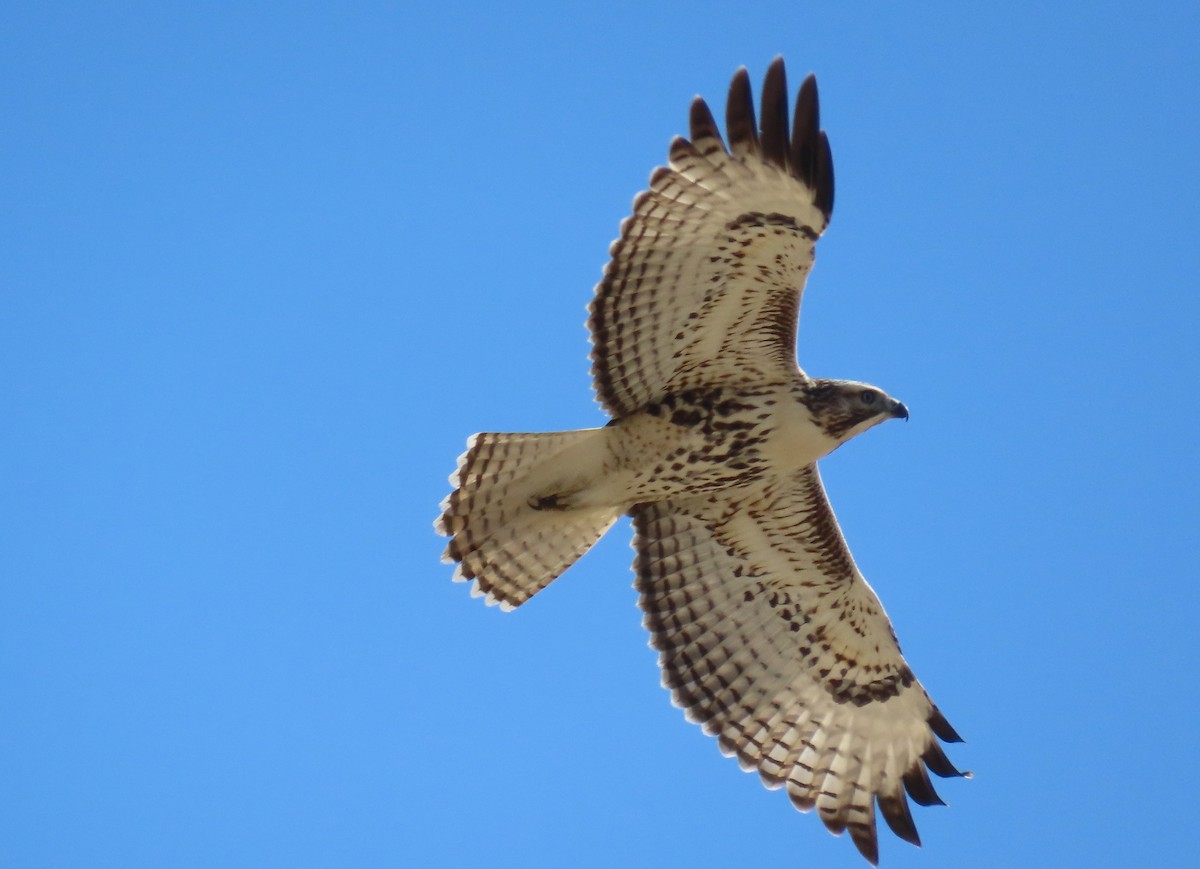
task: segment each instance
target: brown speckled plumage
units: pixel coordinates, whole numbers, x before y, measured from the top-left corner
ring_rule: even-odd
[[[959,775],[937,742],[960,739],[927,695],[901,654],[891,623],[851,556],[825,494],[815,462],[844,442],[887,419],[908,417],[905,406],[867,383],[809,378],[797,365],[795,353],[799,305],[817,241],[833,212],[833,172],[828,139],[820,129],[816,82],[810,75],[800,88],[790,128],[783,62],[777,59],[767,72],[759,124],[745,69],[733,78],[727,105],[726,145],[704,100],[692,102],[689,137],[672,141],[668,166],[656,170],[625,221],[589,310],[596,395],[613,420],[601,429],[541,434],[480,434],[471,439],[436,527],[450,539],[445,555],[476,593],[505,607],[519,606],[577,560],[624,512],[633,516],[636,586],[666,686],[678,706],[769,787],[783,787],[798,809],[816,811],[832,832],[847,831],[865,858],[877,862],[876,806],[898,837],[920,844],[907,802],[940,803],[927,774]]]

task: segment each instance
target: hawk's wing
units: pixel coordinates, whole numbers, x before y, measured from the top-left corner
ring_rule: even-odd
[[[948,761],[937,740],[960,741],[906,664],[880,602],[854,564],[825,495],[815,464],[788,478],[755,486],[634,507],[637,585],[653,647],[659,650],[664,683],[677,703],[747,769],[756,769],[769,787],[785,786],[796,807],[805,811],[815,807],[831,832],[848,830],[862,854],[874,863],[878,856],[874,802],[896,835],[919,844],[904,792],[921,804],[940,803],[925,769],[942,776],[961,774]]]
[[[649,189],[635,198],[633,215],[625,220],[590,308],[594,384],[600,401],[615,417],[635,411],[661,395],[701,382],[707,386],[789,379],[795,377],[795,341],[800,297],[813,257],[815,242],[827,224],[833,205],[833,166],[827,136],[820,130],[816,81],[809,75],[798,93],[793,130],[789,133],[784,61],[777,57],[764,80],[762,127],[756,122],[748,75],[743,67],[733,78],[727,106],[727,150],[706,103],[698,97],[691,106],[691,139],[677,138],[670,147],[669,165],[653,172]]]

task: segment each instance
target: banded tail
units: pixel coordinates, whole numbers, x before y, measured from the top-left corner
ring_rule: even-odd
[[[555,579],[597,542],[625,509],[618,505],[572,504],[571,496],[582,492],[602,477],[607,450],[606,429],[543,433],[483,433],[472,436],[450,481],[455,488],[442,504],[443,513],[434,525],[439,534],[450,538],[442,561],[458,564],[454,581],[472,581],[472,594],[508,610],[520,605]]]

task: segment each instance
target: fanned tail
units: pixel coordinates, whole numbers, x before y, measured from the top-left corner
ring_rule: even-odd
[[[569,496],[584,489],[602,474],[605,451],[605,432],[602,428],[576,431],[544,433],[485,433],[474,435],[449,482],[456,488],[443,503],[443,513],[434,525],[439,533],[450,538],[442,560],[458,564],[455,581],[473,581],[471,593],[507,610],[519,606],[557,577],[586,552],[621,515],[621,506],[571,506]]]

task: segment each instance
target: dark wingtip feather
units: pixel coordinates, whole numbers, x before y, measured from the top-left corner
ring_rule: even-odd
[[[937,805],[945,805],[944,801],[939,797],[930,780],[924,766],[921,762],[917,762],[902,778],[905,789],[911,798],[920,805],[924,806]]]
[[[814,183],[816,155],[819,132],[819,110],[817,89],[815,77],[810,74],[804,80],[798,92],[794,111],[790,153],[790,162],[793,175],[812,188]]]
[[[759,147],[752,91],[748,72],[745,67],[740,67],[731,81],[726,110],[726,128],[730,151],[736,153],[758,153]]]
[[[960,743],[964,741],[963,739],[951,725],[935,705],[931,714],[928,719],[928,723],[935,734],[944,741],[950,743]]]
[[[855,823],[848,826],[851,838],[859,852],[872,866],[877,866],[879,860],[878,841],[874,825],[862,824]]]
[[[692,100],[690,111],[690,134],[693,143],[698,144],[707,139],[714,140],[724,151],[725,145],[716,122],[707,103],[701,97],[697,97]]]
[[[834,197],[834,181],[832,156],[827,136],[820,129],[819,96],[815,76],[811,74],[804,79],[797,96],[789,155],[792,174],[814,191],[814,204],[829,219],[832,213]]]
[[[877,800],[881,812],[891,830],[900,838],[917,846],[922,844],[906,798],[902,793],[897,792],[894,796],[879,796]]]
[[[933,741],[922,756],[926,766],[939,777],[967,777],[967,775],[956,768],[948,758],[938,743]]]
[[[761,147],[764,161],[775,165],[782,169],[786,169],[789,162],[788,104],[785,65],[782,57],[776,57],[769,68],[763,86],[761,105]]]
[[[815,206],[824,214],[827,221],[831,218],[834,205],[834,173],[831,146],[827,135],[823,130],[820,134],[820,144],[818,152],[814,201]]]

